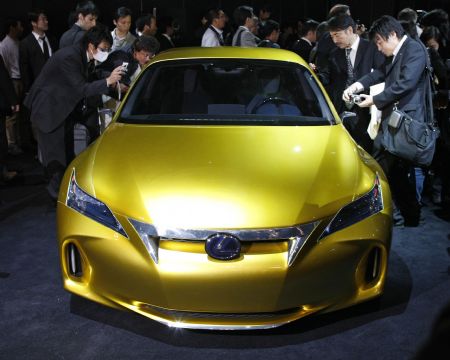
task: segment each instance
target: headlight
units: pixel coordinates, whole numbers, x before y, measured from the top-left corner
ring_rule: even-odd
[[[375,182],[373,187],[370,191],[353,202],[340,209],[339,211],[329,224],[321,235],[320,239],[342,229],[354,224],[383,210],[383,204],[381,184],[378,176],[376,176]]]
[[[81,189],[76,182],[75,169],[72,173],[69,185],[66,201],[67,206],[84,215],[112,229],[126,237],[127,237],[126,233],[109,208],[102,202],[91,196]]]

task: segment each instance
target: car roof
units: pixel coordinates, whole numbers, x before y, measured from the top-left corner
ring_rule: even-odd
[[[160,53],[152,60],[157,61],[188,59],[215,58],[255,59],[278,61],[283,61],[299,63],[303,65],[307,65],[303,59],[295,53],[287,50],[272,48],[246,48],[225,46],[227,47],[187,47],[173,48]]]

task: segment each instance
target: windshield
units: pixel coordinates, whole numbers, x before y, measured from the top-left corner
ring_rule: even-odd
[[[334,124],[334,118],[316,81],[309,70],[295,63],[277,61],[246,59],[202,59],[191,60],[167,61],[151,65],[141,77],[123,107],[119,121],[130,123],[189,124],[295,125],[325,125]]]

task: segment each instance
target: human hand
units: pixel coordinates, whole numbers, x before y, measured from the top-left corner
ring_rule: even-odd
[[[110,76],[106,78],[107,84],[109,86],[116,84],[117,82],[121,80],[122,75],[124,72],[124,70],[122,66],[118,66],[111,72]]]
[[[362,100],[363,101],[358,102],[357,105],[362,108],[369,107],[374,104],[373,102],[373,98],[371,95],[361,94],[359,95]]]
[[[344,90],[342,98],[345,102],[350,102],[350,95],[353,94],[357,93],[363,90],[364,88],[362,84],[358,82],[356,82],[352,84],[345,90]]]
[[[13,113],[18,113],[20,110],[20,105],[18,104],[14,105],[13,106],[12,104],[11,109]]]
[[[120,89],[121,93],[126,93],[128,90],[129,88],[130,87],[122,83],[118,84],[120,85]]]

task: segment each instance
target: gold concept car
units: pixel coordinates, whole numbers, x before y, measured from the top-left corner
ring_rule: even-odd
[[[132,86],[111,124],[97,140],[71,163],[64,176],[58,201],[57,214],[59,248],[64,286],[70,292],[108,306],[131,310],[172,327],[210,329],[259,329],[280,326],[310,314],[332,311],[381,296],[385,284],[392,229],[392,208],[387,180],[379,165],[351,139],[318,80],[302,59],[292,52],[276,49],[186,48],[167,51],[154,58]]]

